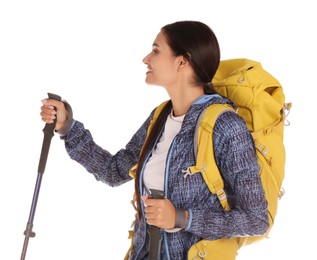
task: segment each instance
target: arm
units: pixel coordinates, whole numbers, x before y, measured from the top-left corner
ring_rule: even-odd
[[[106,183],[111,186],[117,186],[131,180],[129,173],[130,168],[137,162],[140,150],[143,144],[150,118],[150,116],[143,124],[128,143],[125,148],[120,150],[113,155],[95,143],[89,130],[85,129],[83,124],[77,121],[75,121],[73,126],[67,135],[61,137],[65,142],[65,146],[68,153],[71,158],[81,164],[86,170],[94,175],[96,179]]]
[[[189,209],[189,218],[186,230],[202,237],[212,239],[237,237],[255,235],[260,235],[265,233],[269,225],[267,209],[267,202],[265,198],[264,193],[259,174],[259,168],[255,153],[253,140],[249,132],[242,119],[232,112],[227,112],[220,116],[216,123],[214,130],[214,150],[217,163],[225,183],[225,188],[231,208],[231,211],[225,211],[219,207],[204,209]]]
[[[96,179],[104,182],[111,186],[117,186],[131,179],[129,172],[130,168],[137,162],[140,150],[145,139],[146,133],[150,120],[153,115],[153,110],[151,114],[131,139],[124,149],[122,149],[113,155],[99,146],[95,143],[90,132],[86,129],[85,129],[83,124],[72,119],[72,112],[71,108],[67,102],[63,102],[50,99],[42,99],[41,116],[43,121],[47,123],[52,123],[55,118],[57,118],[56,126],[55,130],[61,135],[61,139],[65,140],[65,146],[68,153],[71,158],[79,163],[86,168],[88,172],[92,173]]]

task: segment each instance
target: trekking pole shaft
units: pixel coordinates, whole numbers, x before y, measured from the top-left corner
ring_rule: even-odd
[[[24,240],[24,242],[22,251],[21,258],[19,259],[24,260],[26,256],[26,253],[28,245],[29,238],[27,235]]]
[[[23,247],[21,256],[21,260],[23,260],[25,259],[28,243],[30,237],[34,237],[35,236],[35,232],[33,232],[33,222],[35,214],[37,203],[38,198],[41,185],[42,177],[42,175],[43,174],[39,173],[38,174],[34,191],[31,207],[27,224],[26,229],[24,232],[25,237]]]
[[[150,244],[149,249],[150,247],[149,256],[149,260],[159,260],[160,258],[161,245],[162,241],[161,229],[155,226],[150,226],[149,228],[150,240]]]
[[[35,213],[37,204],[37,202],[39,195],[42,179],[43,174],[39,173],[38,174],[35,187],[34,189],[34,193],[32,202],[30,211],[28,223],[33,223]]]
[[[35,237],[35,232],[33,232],[33,223],[37,205],[42,179],[44,172],[47,160],[50,144],[51,140],[53,136],[49,131],[51,127],[50,127],[47,123],[44,129],[43,128],[44,136],[42,147],[39,164],[38,169],[38,173],[33,196],[29,217],[27,224],[26,229],[24,233],[25,237],[21,256],[21,260],[25,260],[29,239],[31,237]]]
[[[27,249],[29,240],[30,237],[35,236],[35,234],[32,230],[33,226],[31,223],[27,223],[27,228],[26,226],[25,234],[29,234],[25,236],[23,247],[21,255],[21,260],[24,260],[26,256]]]

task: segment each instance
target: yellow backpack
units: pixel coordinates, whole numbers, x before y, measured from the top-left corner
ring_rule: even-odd
[[[221,95],[227,97],[233,101],[236,107],[236,112],[243,117],[246,122],[247,126],[253,137],[255,143],[257,159],[261,168],[260,175],[266,198],[268,202],[268,209],[270,225],[268,230],[264,236],[255,236],[231,239],[222,239],[215,241],[202,240],[196,244],[189,250],[188,259],[216,259],[227,260],[235,259],[238,250],[241,246],[253,243],[267,237],[272,227],[277,211],[278,201],[283,195],[282,182],[284,178],[285,158],[285,152],[283,139],[284,129],[284,125],[290,125],[286,118],[291,107],[291,103],[285,103],[285,98],[282,87],[278,81],[266,71],[262,67],[260,63],[246,59],[235,59],[231,60],[225,60],[221,62],[212,83],[216,91]],[[198,140],[198,148],[196,164],[190,168],[192,173],[196,173],[201,172],[210,190],[213,194],[217,194],[222,205],[225,210],[230,210],[225,194],[223,181],[214,159],[213,151],[206,147],[212,147],[212,130],[216,120],[220,114],[230,109],[224,105],[212,105],[206,109],[199,125]]]
[[[265,235],[226,239],[221,239],[213,241],[202,240],[192,246],[188,253],[188,259],[234,260],[240,247],[260,240],[268,236],[273,224],[277,212],[278,200],[283,196],[282,182],[284,178],[285,152],[283,140],[284,125],[290,125],[286,118],[291,107],[291,103],[285,103],[285,98],[282,87],[275,78],[262,68],[260,63],[246,59],[222,60],[212,82],[216,91],[221,95],[227,97],[233,101],[236,107],[236,111],[246,122],[247,126],[253,137],[255,143],[258,162],[261,168],[260,175],[266,198],[268,202],[268,209],[270,225]],[[230,210],[224,189],[224,183],[215,161],[213,150],[211,149],[213,142],[213,128],[219,115],[229,110],[233,110],[231,106],[220,104],[213,104],[203,111],[197,123],[195,136],[196,164],[188,168],[191,174],[201,173],[211,192],[217,195],[224,210]],[[163,102],[156,110],[149,128],[150,129],[166,102]]]

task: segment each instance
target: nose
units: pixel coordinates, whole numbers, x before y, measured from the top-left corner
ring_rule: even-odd
[[[142,62],[147,65],[149,64],[150,58],[150,54],[148,54],[143,58]]]

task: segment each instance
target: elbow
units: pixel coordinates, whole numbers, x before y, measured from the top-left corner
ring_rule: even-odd
[[[266,208],[263,212],[260,218],[260,232],[261,234],[259,235],[265,235],[268,231],[271,225],[270,223],[272,223],[269,218],[270,217],[269,212],[267,206]]]
[[[245,222],[244,231],[242,236],[261,236],[265,235],[268,231],[270,226],[270,223],[267,210],[263,210],[259,211],[249,211],[246,216]]]
[[[269,221],[261,221],[261,224],[259,225],[258,234],[256,235],[265,235],[268,231],[270,226]]]
[[[256,236],[260,236],[265,235],[268,231],[270,226],[269,215],[268,217],[268,212],[266,209],[262,214],[258,215],[254,220],[253,228],[254,232],[254,233],[250,235]]]

